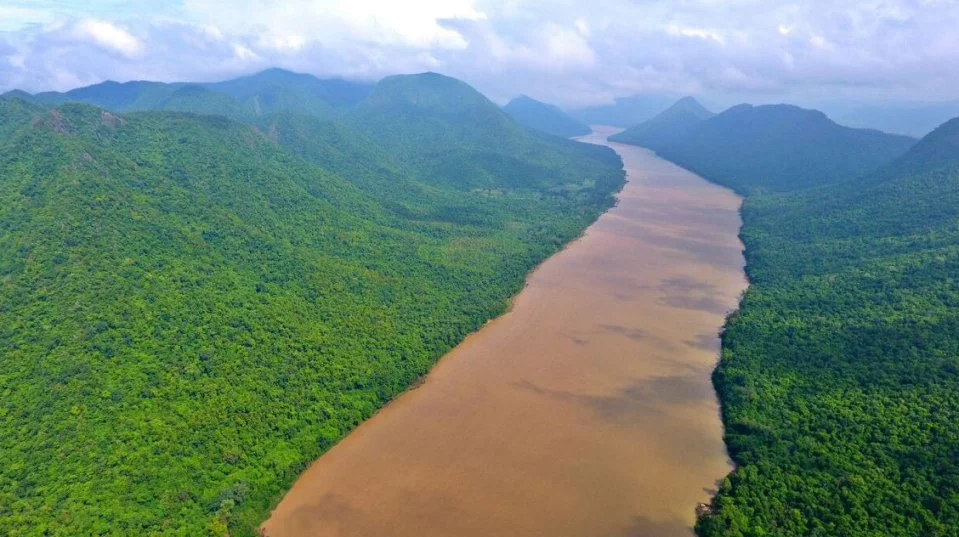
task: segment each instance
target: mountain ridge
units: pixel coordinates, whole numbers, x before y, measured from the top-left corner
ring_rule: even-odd
[[[567,138],[589,134],[592,130],[587,126],[569,116],[558,107],[537,100],[525,95],[519,95],[502,108],[518,122],[530,128],[550,134]]]
[[[651,133],[658,154],[714,181],[744,193],[759,189],[773,192],[794,190],[848,179],[882,167],[906,152],[917,141],[910,137],[886,134],[872,129],[854,129],[837,124],[821,112],[784,104],[755,106],[741,103],[700,122],[677,138],[661,140]],[[763,171],[761,177],[754,176],[758,169]]]
[[[691,131],[701,122],[716,115],[704,107],[694,97],[685,97],[680,99],[664,111],[648,120],[609,137],[610,141],[643,146],[655,150],[659,147],[663,147],[676,142]]]

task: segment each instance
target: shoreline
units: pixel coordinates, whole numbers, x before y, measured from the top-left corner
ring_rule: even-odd
[[[421,535],[427,532],[460,536],[613,533],[630,526],[691,536],[696,504],[713,496],[703,493],[733,469],[723,436],[718,397],[710,377],[718,362],[718,333],[742,291],[742,245],[738,241],[740,199],[641,150],[624,159],[628,177],[613,206],[530,272],[507,308],[440,358],[418,384],[390,401],[312,463],[274,507],[261,530],[272,537],[312,535],[321,527],[330,535]]]
[[[524,277],[523,286],[506,300],[506,305],[502,312],[488,319],[459,341],[456,345],[439,356],[425,373],[374,411],[371,415],[341,437],[315,459],[307,465],[294,482],[294,484],[328,453],[347,439],[366,424],[389,409],[399,399],[420,389],[428,383],[435,369],[452,354],[456,348],[466,343],[489,326],[510,315],[513,311],[516,298],[529,287],[530,281],[546,262],[564,252],[585,238],[591,227],[604,215],[615,208],[619,203],[621,193],[629,182],[628,173],[624,172],[623,182],[617,190],[612,192],[613,202],[589,221],[576,236],[572,238],[538,262]],[[288,489],[273,502],[268,517],[255,528],[258,537],[271,537],[265,526],[272,516],[278,505],[292,489]],[[580,136],[569,138],[570,140],[579,141]]]
[[[726,191],[730,194],[739,198],[740,202],[737,212],[740,221],[740,225],[737,236],[741,244],[744,261],[743,270],[743,277],[745,281],[745,287],[738,296],[735,307],[728,312],[717,335],[720,342],[720,347],[716,356],[716,360],[710,376],[710,380],[719,408],[718,418],[721,424],[723,435],[723,443],[726,455],[732,468],[729,472],[716,482],[716,489],[711,493],[708,502],[698,502],[694,507],[697,525],[700,519],[713,515],[715,511],[715,502],[718,496],[719,486],[725,479],[736,473],[738,466],[731,454],[726,439],[726,431],[725,402],[720,395],[714,379],[722,359],[723,341],[723,334],[727,328],[730,319],[739,312],[742,300],[752,284],[750,280],[745,261],[746,246],[741,233],[744,225],[743,212],[743,206],[746,197],[727,186],[716,183],[697,173],[687,170],[708,182],[714,186]],[[678,167],[683,168],[680,164],[662,156],[652,149],[639,146],[633,146],[649,151],[658,157]],[[612,133],[607,136],[607,143],[629,146],[633,144],[609,141],[608,137],[617,133]]]

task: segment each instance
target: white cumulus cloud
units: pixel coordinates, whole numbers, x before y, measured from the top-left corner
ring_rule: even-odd
[[[139,40],[127,31],[120,27],[106,21],[88,18],[76,22],[69,30],[74,39],[90,41],[105,49],[121,54],[127,57],[134,57],[140,53],[142,46]]]

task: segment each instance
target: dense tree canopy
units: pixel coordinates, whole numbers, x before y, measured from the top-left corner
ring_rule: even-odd
[[[292,113],[267,114],[242,123],[220,116],[165,112],[113,113],[81,103],[44,108],[14,98],[0,99],[0,424],[0,534],[13,536],[138,535],[250,535],[305,466],[373,412],[422,376],[440,356],[487,320],[501,313],[532,267],[574,237],[611,203],[624,178],[620,162],[610,150],[531,135],[481,96],[467,110],[420,108],[429,121],[394,125],[387,105],[381,130],[369,119],[360,128]],[[428,136],[430,127],[443,131],[413,158],[395,148],[410,148],[410,139],[390,142],[390,136]],[[514,153],[505,143],[491,153],[478,146],[478,140],[508,138],[518,145]],[[443,170],[445,153],[464,159],[455,170]],[[443,124],[443,117],[472,123],[454,128]],[[417,118],[416,111],[402,110],[404,121]]]
[[[742,234],[751,286],[723,333],[722,359],[713,377],[722,402],[727,444],[738,468],[722,483],[711,514],[700,519],[697,530],[704,537],[817,536],[959,536],[959,203],[959,120],[953,120],[925,138],[897,161],[859,177],[816,176],[778,184],[769,182],[788,177],[763,165],[763,159],[742,161],[735,172],[714,166],[701,155],[690,165],[745,194]],[[853,160],[835,169],[853,169],[874,162],[868,151],[850,141],[836,149]],[[794,189],[786,194],[761,194],[767,190]],[[679,164],[688,164],[681,153],[671,153]],[[829,162],[808,166],[811,175]],[[806,153],[796,151],[797,165]]]

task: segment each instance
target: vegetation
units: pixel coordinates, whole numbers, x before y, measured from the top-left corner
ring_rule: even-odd
[[[722,483],[711,512],[696,527],[702,537],[817,536],[956,536],[959,532],[959,232],[959,118],[943,125],[890,165],[861,176],[787,193],[759,194],[759,186],[777,178],[757,163],[740,177],[717,175],[717,179],[741,189],[746,196],[743,212],[749,290],[724,331],[722,357],[713,378],[722,402],[727,444],[738,468]],[[857,145],[845,145],[850,157],[869,155]]]
[[[531,132],[515,122],[502,110],[462,81],[434,73],[387,77],[370,93],[368,98],[349,111],[344,120],[396,156],[399,161],[436,186],[459,189],[481,190],[496,196],[501,189],[545,191],[557,195],[601,203],[620,178],[588,178],[582,165],[596,159],[603,159],[610,163],[618,159],[611,150]]]
[[[750,106],[738,105],[701,122],[678,139],[667,138],[654,142],[657,153],[719,183],[745,193],[782,192],[830,183],[861,174],[888,163],[904,153],[916,141],[912,138],[887,134],[877,131],[846,128],[833,122],[820,112],[787,105]]]
[[[13,536],[134,535],[250,535],[307,464],[426,372],[440,356],[487,320],[501,313],[532,267],[576,235],[610,204],[623,179],[620,163],[611,150],[532,135],[467,86],[448,79],[437,89],[431,76],[399,79],[403,92],[377,88],[396,97],[394,104],[375,103],[383,122],[354,111],[366,134],[340,123],[287,113],[258,117],[249,125],[218,116],[163,112],[117,114],[79,103],[44,109],[13,98],[0,99],[0,429],[0,534]],[[440,173],[447,152],[466,160],[453,172]],[[431,95],[436,100],[407,107],[401,96]],[[514,152],[506,142],[489,152],[475,144],[498,139],[517,144]],[[434,144],[408,153],[417,140]],[[457,88],[455,97],[443,97],[444,89]]]
[[[703,121],[715,115],[705,108],[692,97],[685,97],[674,103],[671,107],[649,120],[629,128],[608,138],[612,141],[646,147],[650,149],[659,150],[680,141]]]
[[[512,99],[503,109],[519,123],[528,127],[545,133],[567,138],[589,134],[591,130],[588,126],[568,116],[558,107],[541,102],[524,95]]]
[[[286,70],[273,68],[248,76],[217,83],[203,84],[207,89],[228,95],[240,102],[245,103],[258,115],[286,111],[323,117],[334,115],[336,110],[352,106],[362,101],[371,90],[373,85],[336,79],[319,79],[311,75],[291,72]]]

